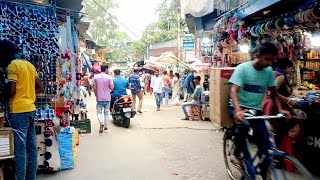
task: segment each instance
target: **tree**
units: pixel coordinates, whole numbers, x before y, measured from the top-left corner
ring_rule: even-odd
[[[130,50],[132,54],[133,57],[134,55],[134,59],[144,59],[144,57],[146,53],[146,46],[145,42],[144,42],[141,40],[135,40],[130,43]]]
[[[133,54],[138,55],[138,57],[142,58],[146,54],[147,48],[150,44],[161,42],[177,38],[178,34],[178,16],[180,16],[179,9],[179,3],[175,0],[163,0],[163,2],[159,4],[159,5],[155,11],[155,13],[159,16],[159,20],[148,25],[147,26],[142,34],[141,40],[136,41],[131,43],[131,50]],[[181,24],[181,28],[184,28],[186,26],[184,22],[180,22]]]
[[[84,8],[83,10],[87,15],[85,19],[86,21],[90,22],[90,27],[89,29],[93,36],[95,43],[101,46],[106,46],[109,51],[111,52],[108,56],[108,60],[115,61],[122,60],[127,57],[128,50],[127,43],[130,39],[126,32],[119,32],[119,27],[116,22],[116,17],[114,16],[111,17],[110,14],[106,13],[108,12],[116,8],[118,8],[118,4],[116,0],[84,0]]]

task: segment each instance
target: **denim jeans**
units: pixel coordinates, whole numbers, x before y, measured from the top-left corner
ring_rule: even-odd
[[[109,119],[110,109],[110,101],[97,101],[97,107],[96,105],[97,110],[97,114],[98,118],[100,124],[104,124],[104,127],[107,127]]]
[[[242,123],[235,123],[235,146],[234,155],[238,157],[241,153],[242,152],[244,157],[247,161],[247,165],[250,176],[254,179],[256,173],[253,167],[252,160],[252,158],[250,154],[248,149],[247,138],[248,133],[251,127],[253,131],[253,140],[256,145],[257,145],[258,149],[258,155],[260,158],[264,155],[266,155],[266,157],[260,168],[261,168],[261,174],[263,178],[264,179],[265,179],[266,171],[271,161],[268,152],[270,145],[268,133],[268,131],[264,120],[248,120],[250,121],[245,121]],[[230,108],[231,114],[235,114],[233,108]],[[259,110],[256,115],[262,115],[262,114]]]
[[[164,99],[165,97],[165,105],[169,105],[169,99],[170,87],[171,86],[167,85],[165,87],[165,92],[164,97],[165,95]]]
[[[14,138],[15,166],[16,170],[15,175],[15,180],[35,180],[37,173],[37,153],[36,136],[34,119],[35,115],[35,112],[29,112],[25,113],[20,113],[10,114],[9,122],[11,127],[14,129]]]
[[[157,93],[155,92],[154,94],[155,96],[157,108],[161,108],[160,107],[162,103],[163,98],[162,97],[162,93]]]

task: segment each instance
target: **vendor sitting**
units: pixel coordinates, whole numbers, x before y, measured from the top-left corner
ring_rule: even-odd
[[[290,59],[286,58],[281,58],[283,59],[278,59],[275,65],[274,72],[275,79],[277,92],[278,92],[282,106],[285,110],[287,110],[292,113],[293,111],[292,107],[295,107],[296,103],[296,101],[290,98],[292,92],[292,88],[289,81],[288,75],[292,73],[293,63]],[[273,127],[273,129],[276,134],[275,141],[276,139],[276,144],[279,148],[283,137],[287,135],[289,130],[294,127],[297,123],[298,122],[293,119],[292,120],[287,122],[285,121],[274,120],[270,120],[270,122]],[[274,115],[278,114],[278,112],[274,102],[272,100],[267,91],[267,95],[264,101],[262,106],[263,112],[266,115]]]
[[[194,79],[194,82],[196,87],[193,94],[192,95],[192,100],[189,102],[182,103],[182,108],[184,112],[185,116],[186,117],[181,120],[189,120],[189,117],[187,109],[190,109],[190,106],[195,105],[200,106],[201,104],[201,100],[202,86],[200,84],[201,78],[200,76],[196,76]]]

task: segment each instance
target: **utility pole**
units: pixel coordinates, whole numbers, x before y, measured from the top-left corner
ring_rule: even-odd
[[[181,60],[182,60],[182,50],[181,43],[182,45],[181,32],[181,7],[180,0],[177,0],[178,8],[178,59]]]

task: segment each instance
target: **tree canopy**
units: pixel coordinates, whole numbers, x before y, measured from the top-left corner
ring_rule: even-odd
[[[146,53],[147,47],[151,44],[165,41],[167,40],[176,39],[178,35],[179,25],[178,23],[180,23],[182,29],[186,26],[184,22],[180,21],[179,20],[178,16],[180,16],[179,7],[180,6],[177,0],[164,0],[160,3],[155,11],[159,18],[158,21],[152,23],[148,25],[142,35],[141,40],[140,40],[131,44],[135,46],[136,47],[132,48],[131,49],[136,52],[137,55],[141,58],[143,58]]]
[[[116,0],[83,0],[84,6],[83,12],[87,14],[87,16],[85,16],[85,20],[91,23],[90,26],[90,32],[92,33],[94,41],[101,46],[105,46],[109,49],[110,53],[108,56],[108,61],[117,61],[126,59],[128,55],[127,52],[128,51],[127,42],[130,41],[130,37],[125,32],[121,32],[118,25],[115,20],[117,18],[114,16],[112,17],[107,13],[111,10],[118,8],[118,4]],[[105,9],[107,12],[106,12],[102,9]]]

